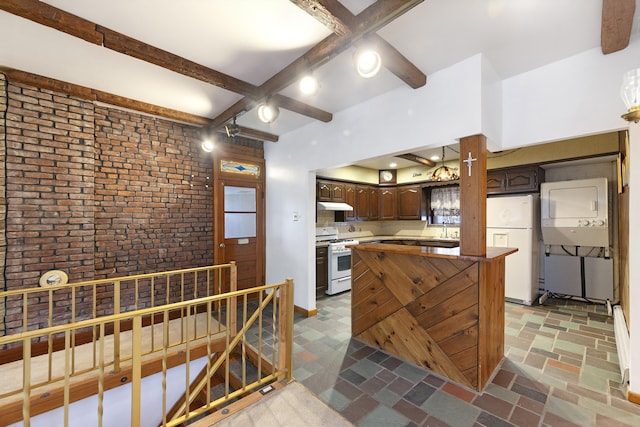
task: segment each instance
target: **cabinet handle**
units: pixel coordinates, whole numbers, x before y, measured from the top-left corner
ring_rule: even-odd
[[[225,248],[226,246],[226,244],[224,243],[220,243],[219,246],[219,248]]]

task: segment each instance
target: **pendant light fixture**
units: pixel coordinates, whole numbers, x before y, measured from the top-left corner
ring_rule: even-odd
[[[442,150],[442,165],[435,170],[431,176],[431,181],[448,181],[460,179],[459,178],[458,174],[452,169],[446,166],[444,162],[445,160],[445,148],[443,145]]]

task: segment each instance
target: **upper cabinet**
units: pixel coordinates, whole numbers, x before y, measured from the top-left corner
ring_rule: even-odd
[[[345,183],[325,180],[317,180],[317,201],[336,202],[345,202],[346,198],[345,187]]]
[[[397,219],[397,189],[394,187],[384,187],[379,189],[379,201],[380,205],[379,214],[379,220],[393,220]]]
[[[397,187],[397,219],[402,220],[421,219],[422,211],[422,185],[418,184],[412,185],[403,185]]]
[[[544,169],[534,165],[524,166],[487,170],[487,194],[533,193],[540,191],[540,185],[544,180]]]

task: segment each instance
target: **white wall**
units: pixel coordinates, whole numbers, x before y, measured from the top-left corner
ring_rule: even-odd
[[[283,136],[277,144],[265,144],[266,180],[267,283],[277,282],[289,277],[294,280],[295,288],[294,300],[297,306],[310,310],[315,308],[315,258],[314,235],[316,206],[315,199],[315,170],[348,164],[357,160],[391,153],[405,152],[419,146],[440,146],[455,143],[457,137],[481,133],[481,77],[482,57],[477,55],[430,77],[427,86],[417,90],[404,87],[381,96],[357,107],[335,114],[331,123],[317,122]],[[293,221],[293,211],[300,213],[300,221]]]
[[[315,261],[314,242],[315,197],[314,174],[315,169],[346,165],[353,161],[385,154],[404,152],[420,147],[445,145],[463,137],[485,132],[491,136],[491,149],[511,148],[618,130],[628,126],[620,117],[625,110],[619,95],[619,88],[625,71],[640,66],[640,41],[634,40],[626,50],[605,56],[597,48],[498,83],[493,79],[481,56],[475,56],[430,76],[425,87],[416,90],[402,88],[335,115],[331,123],[317,122],[283,136],[277,144],[266,144],[265,153],[267,168],[267,252],[267,282],[275,282],[291,276],[295,283],[295,304],[306,309],[315,309],[314,285]],[[631,340],[632,350],[631,364],[632,390],[640,392],[640,323],[636,320]],[[637,281],[632,277],[632,301],[639,297],[634,285],[640,278],[636,271]],[[301,220],[295,224],[291,219],[293,209],[303,214]],[[640,249],[631,247],[629,252],[632,259],[640,258]],[[640,317],[640,305],[631,306],[631,317]],[[501,90],[502,103],[482,97],[496,97]],[[632,227],[632,236],[639,231]]]
[[[627,49],[604,56],[599,49],[594,49],[532,71],[508,79],[503,82],[503,108],[504,112],[502,140],[504,149],[601,133],[624,128],[627,123],[619,117],[626,111],[619,93],[624,71],[640,66],[640,40],[635,39]]]

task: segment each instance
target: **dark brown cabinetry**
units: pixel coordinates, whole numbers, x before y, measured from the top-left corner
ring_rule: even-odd
[[[397,192],[397,219],[404,220],[421,219],[422,203],[422,186],[418,184],[419,185],[414,185],[398,186],[396,190]]]
[[[318,201],[337,202],[345,202],[345,183],[331,181],[325,180],[317,180],[317,197]]]
[[[354,208],[352,211],[344,211],[344,221],[352,221],[357,220],[356,191],[356,185],[347,183],[348,184],[344,184],[344,192],[345,196],[344,200],[346,203]]]
[[[393,220],[397,219],[397,189],[394,187],[384,187],[379,189],[379,204],[380,202],[379,218],[377,219],[384,220]]]
[[[538,192],[540,188],[540,184],[544,181],[544,170],[538,166],[533,165],[527,166],[505,168],[489,170],[487,172],[487,194],[501,194]]]
[[[369,220],[379,220],[380,202],[380,196],[379,194],[380,190],[376,187],[369,187]]]
[[[360,221],[365,221],[371,219],[370,210],[370,186],[356,186],[356,201],[355,205],[356,215],[356,219]]]
[[[316,297],[323,296],[328,288],[328,246],[322,246],[320,247],[316,247]]]

